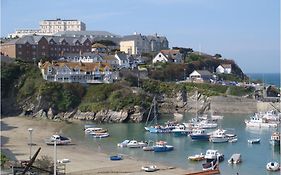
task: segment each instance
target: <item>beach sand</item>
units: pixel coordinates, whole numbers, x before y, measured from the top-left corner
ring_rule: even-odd
[[[160,170],[149,174],[169,175],[180,174],[184,174],[189,171],[182,169],[161,164],[143,161],[139,161],[126,156],[120,161],[109,161],[109,155],[104,153],[96,152],[92,149],[87,148],[82,145],[76,144],[65,146],[57,146],[57,159],[69,159],[71,162],[66,164],[66,173],[71,175],[86,174],[98,174],[102,175],[104,174],[108,175],[113,174],[144,174],[146,173],[140,170],[143,165],[156,165]],[[30,139],[28,128],[33,128],[32,137],[32,143],[37,144],[32,147],[32,156],[40,146],[41,150],[38,156],[39,158],[44,155],[47,155],[53,158],[54,156],[54,150],[53,146],[49,146],[44,143],[44,139],[49,137],[55,133],[61,133],[62,128],[68,123],[62,122],[56,122],[40,119],[30,119],[26,117],[6,117],[1,119],[1,149],[11,160],[29,160],[29,148],[28,144]]]

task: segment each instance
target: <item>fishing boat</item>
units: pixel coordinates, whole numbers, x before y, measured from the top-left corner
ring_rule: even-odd
[[[205,160],[205,156],[202,152],[201,154],[197,154],[192,156],[189,156],[188,159],[194,161],[198,161]]]
[[[272,144],[274,146],[280,146],[280,132],[275,132],[271,135],[270,144]]]
[[[157,167],[158,166],[152,165],[146,165],[148,166],[143,166],[142,165],[141,170],[144,170],[146,172],[153,172],[159,170]]]
[[[224,160],[224,155],[218,152],[218,150],[214,150],[210,149],[206,151],[205,158],[207,161],[208,162],[210,162],[214,160],[214,159],[218,159],[219,161],[220,162]]]
[[[269,171],[279,171],[280,170],[280,166],[279,163],[275,162],[269,162],[268,164],[267,162],[266,169]]]
[[[234,153],[228,161],[229,164],[236,164],[241,163],[242,159],[241,161],[241,154],[235,153],[235,155]]]
[[[279,123],[279,121],[270,121],[257,115],[256,113],[255,115],[250,118],[250,120],[245,120],[245,123],[247,127],[260,127],[258,128],[265,127],[271,127],[275,128],[278,127]]]
[[[115,161],[122,160],[124,158],[120,155],[112,155],[114,156],[110,156],[110,160]]]
[[[260,142],[260,138],[256,138],[258,139],[250,139],[249,138],[248,143],[253,144],[259,144]]]
[[[104,138],[109,137],[109,133],[105,132],[107,133],[97,133],[91,135],[95,138]]]
[[[190,135],[188,136],[190,136],[192,140],[197,141],[209,141],[210,134],[206,133],[206,130],[202,129],[194,129]]]
[[[154,152],[163,152],[172,151],[174,147],[170,145],[167,145],[167,142],[161,141],[158,142],[157,141],[155,146],[153,146],[154,150]]]
[[[45,143],[48,145],[54,145],[56,141],[56,145],[66,145],[71,143],[71,139],[70,138],[59,135],[52,135],[51,137],[45,140]]]
[[[127,146],[130,141],[131,140],[125,140],[122,142],[117,144],[118,147],[127,147]]]
[[[135,140],[131,140],[127,145],[127,147],[132,148],[140,148],[148,145],[147,144],[147,143],[142,141],[140,142],[139,142]]]
[[[229,138],[226,134],[226,130],[221,129],[217,129],[217,130],[213,132],[210,136],[209,141],[215,143],[219,143],[228,142]]]

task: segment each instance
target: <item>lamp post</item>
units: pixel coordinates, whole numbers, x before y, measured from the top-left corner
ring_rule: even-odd
[[[30,136],[30,144],[29,142],[30,148],[30,153],[29,158],[31,161],[32,147],[32,134],[33,128],[28,128],[28,129]]]

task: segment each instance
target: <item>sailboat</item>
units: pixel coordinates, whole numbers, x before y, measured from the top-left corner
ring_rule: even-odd
[[[157,120],[156,101],[156,97],[154,97],[153,100],[153,102],[150,109],[146,122],[145,127],[144,127],[146,131],[149,131],[151,133],[170,133],[174,127],[171,127],[168,122],[167,126],[164,126],[158,125]],[[148,123],[152,109],[153,107],[153,113],[154,117],[153,118],[150,122],[148,125]],[[153,121],[154,123],[155,121],[156,125],[151,125]]]

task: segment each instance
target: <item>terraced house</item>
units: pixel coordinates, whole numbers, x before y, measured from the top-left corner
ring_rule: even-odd
[[[15,39],[5,43],[1,44],[1,53],[6,56],[14,58],[20,58],[26,60],[31,60],[34,58],[50,58],[55,59],[60,57],[64,55],[64,53],[74,53],[91,52],[91,40],[86,37],[68,37],[50,36],[46,36],[28,35],[21,38]]]
[[[111,68],[109,64],[103,63],[93,63],[71,62],[58,62],[52,61],[54,62],[44,62],[46,63],[39,62],[39,65],[38,65],[41,70],[42,75],[45,80],[53,82],[70,83],[75,83],[73,82],[80,83],[111,83],[117,78],[116,74],[111,71]]]

